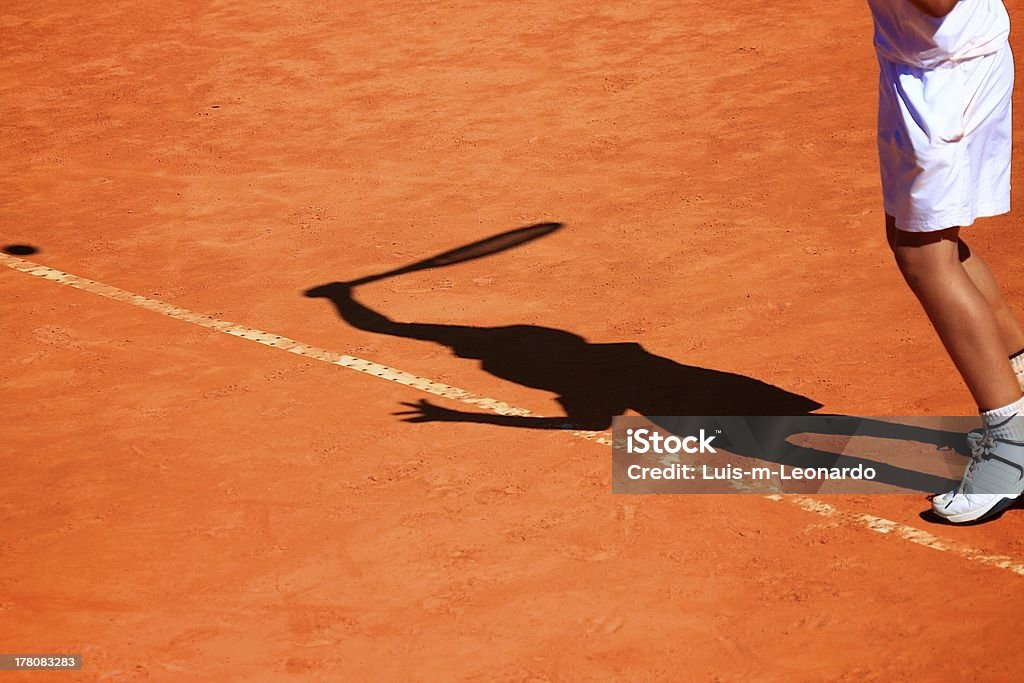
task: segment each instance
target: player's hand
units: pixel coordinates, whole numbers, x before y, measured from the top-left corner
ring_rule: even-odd
[[[437,406],[426,400],[420,400],[414,403],[404,402],[400,404],[411,409],[396,412],[392,415],[405,416],[402,421],[412,423],[420,423],[440,421],[445,422],[461,421],[465,419],[465,413]]]

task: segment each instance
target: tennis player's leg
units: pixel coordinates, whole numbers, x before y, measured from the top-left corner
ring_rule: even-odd
[[[959,227],[930,232],[895,231],[893,251],[898,265],[907,283],[921,304],[980,409],[984,412],[1010,404],[1021,398],[1021,389],[1011,366],[999,322],[988,300],[972,280],[959,258]]]
[[[983,436],[957,490],[933,499],[933,511],[955,523],[978,520],[1002,510],[1024,492],[1024,396],[1006,352],[1006,347],[999,321],[988,300],[969,275],[960,258],[959,227],[931,232],[908,232],[896,230],[892,237],[893,251],[902,274],[921,304],[977,403],[985,425]]]
[[[995,279],[988,266],[978,253],[971,249],[962,239],[959,246],[959,258],[970,279],[986,299],[995,316],[1007,355],[1013,356],[1024,350],[1024,329],[1006,301]]]
[[[995,317],[1007,356],[1013,359],[1019,359],[1013,367],[1019,383],[1024,389],[1024,328],[1010,307],[989,267],[982,257],[961,238],[958,244],[958,254],[959,260],[971,281],[984,297]],[[886,232],[890,248],[895,252],[896,227],[894,218],[886,214]]]
[[[972,281],[985,297],[993,311],[1000,329],[1002,338],[1018,381],[1024,391],[1024,331],[1005,299],[993,275],[984,260],[961,238],[959,253],[960,260]],[[967,434],[967,444],[973,449],[979,446],[984,436],[984,429],[974,429]]]

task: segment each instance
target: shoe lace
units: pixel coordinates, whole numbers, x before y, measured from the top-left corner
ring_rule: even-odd
[[[986,429],[976,446],[972,447],[971,457],[972,461],[968,467],[968,476],[972,475],[977,467],[982,463],[991,452],[995,445],[995,438],[991,431]]]

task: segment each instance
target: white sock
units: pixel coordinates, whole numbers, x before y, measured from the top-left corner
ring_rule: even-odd
[[[1003,407],[988,411],[982,411],[981,415],[986,431],[995,438],[1021,442],[1024,442],[1024,396],[1015,402]]]
[[[1024,390],[1024,350],[1022,350],[1010,357],[1011,364],[1019,383],[1021,384],[1022,390]]]

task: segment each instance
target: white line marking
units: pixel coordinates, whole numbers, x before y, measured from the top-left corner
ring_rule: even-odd
[[[1,253],[0,263],[15,270],[123,302],[179,320],[215,330],[275,348],[347,368],[502,415],[529,416],[531,412],[494,399],[475,395],[461,389],[440,383],[367,360],[305,344],[289,338],[200,314],[156,300]],[[1024,566],[1010,557],[989,555],[968,546],[940,539],[922,530],[871,515],[842,512],[830,504],[809,497],[772,494],[765,497],[775,501],[788,501],[809,512],[867,528],[882,534],[894,534],[907,541],[933,549],[952,553],[974,562],[1003,569],[1024,577]],[[605,445],[612,443],[608,433],[566,429],[572,435]]]
[[[957,542],[940,539],[932,534],[914,527],[871,515],[844,512],[827,503],[815,499],[802,496],[785,496],[774,494],[765,497],[775,501],[787,501],[807,511],[854,526],[862,526],[881,534],[892,534],[910,542],[936,550],[954,554],[978,563],[1003,569],[1024,577],[1024,566],[1009,556],[990,555],[969,546]]]
[[[364,359],[305,344],[289,338],[204,315],[163,302],[5,254],[0,253],[0,263],[18,271],[129,304],[179,320],[299,355],[344,367],[359,372],[371,375],[425,392],[471,405],[483,410],[503,415],[530,416],[531,412],[491,398],[475,395],[467,391]],[[612,445],[608,433],[583,430],[573,430],[567,427],[566,431],[576,436],[605,445]]]

